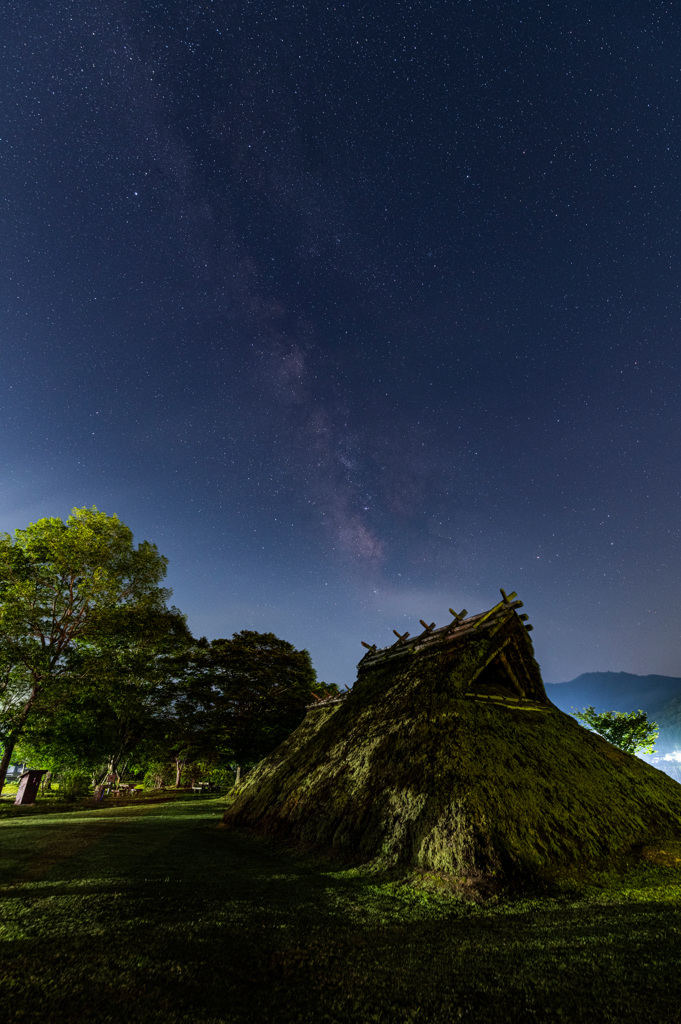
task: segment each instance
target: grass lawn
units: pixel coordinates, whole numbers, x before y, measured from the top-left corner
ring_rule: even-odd
[[[624,877],[604,877],[559,895],[497,899],[476,905],[388,881],[371,874],[306,861],[259,841],[218,829],[224,799],[192,798],[165,803],[0,819],[0,1021],[218,1024],[222,1022],[494,1022],[571,1022],[681,1024],[681,871],[644,865]]]

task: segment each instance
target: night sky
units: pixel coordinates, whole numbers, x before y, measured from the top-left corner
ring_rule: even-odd
[[[679,509],[681,418],[681,9],[658,0],[569,2],[277,2],[273,0],[24,0],[6,3],[0,23],[0,294],[1,402],[0,529],[11,531],[44,516],[66,517],[73,506],[92,506],[117,515],[170,559],[168,582],[195,636],[221,637],[242,629],[270,631],[310,651],[320,679],[351,685],[364,640],[384,647],[394,628],[420,633],[419,618],[445,624],[449,607],[474,613],[497,603],[500,586],[524,599],[545,680],[556,682],[597,670],[681,675]]]

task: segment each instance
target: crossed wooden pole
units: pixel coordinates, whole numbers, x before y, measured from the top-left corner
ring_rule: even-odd
[[[500,588],[502,600],[475,622],[473,629],[477,630],[492,616],[503,609],[515,610],[523,606],[523,602],[517,599],[516,591],[507,594],[504,589]],[[453,620],[444,633],[448,633],[460,626],[465,620],[468,613],[465,609],[458,613],[449,607],[449,613],[453,616]],[[411,640],[418,640],[430,636],[436,628],[435,621],[429,624],[421,618],[420,623],[423,628],[423,632]],[[391,650],[405,643],[410,636],[408,631],[402,634],[393,628],[393,632],[397,639],[387,650]],[[371,654],[377,653],[377,644],[371,644],[361,641],[361,645]],[[534,628],[527,621],[529,616],[525,613],[518,615],[528,632]]]

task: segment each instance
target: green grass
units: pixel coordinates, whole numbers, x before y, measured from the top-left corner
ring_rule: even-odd
[[[172,789],[164,790],[136,791],[134,797],[127,796],[123,797],[106,796],[103,803],[96,802],[92,794],[68,800],[60,796],[58,790],[53,790],[46,793],[40,793],[34,804],[15,806],[14,801],[16,794],[9,792],[6,786],[0,799],[0,819],[11,818],[21,818],[51,814],[77,811],[84,812],[124,806],[132,806],[141,803],[153,803],[166,802],[178,799],[202,800],[206,798],[201,794],[194,794],[190,796],[185,792]]]
[[[680,1024],[681,1008],[678,964],[681,960],[681,872],[642,864],[622,875],[607,874],[541,895],[509,895],[474,904],[438,891],[438,880],[425,878],[419,887],[360,869],[348,869],[303,858],[246,835],[218,829],[224,797],[0,820],[0,1019],[7,1022],[84,1022],[146,1024],[217,1024],[221,1022],[510,1022],[572,1022]]]

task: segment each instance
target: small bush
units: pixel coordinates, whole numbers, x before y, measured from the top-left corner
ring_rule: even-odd
[[[169,763],[159,762],[149,765],[143,779],[143,784],[145,789],[157,790],[174,784],[175,780],[175,772],[173,767]]]
[[[224,792],[230,789],[234,785],[235,779],[235,769],[230,766],[216,768],[204,772],[202,776],[202,780],[211,782],[217,789]]]
[[[88,795],[91,787],[91,777],[89,773],[82,770],[75,769],[73,770],[65,770],[59,773],[58,779],[59,785],[59,797],[64,800],[71,801]]]

